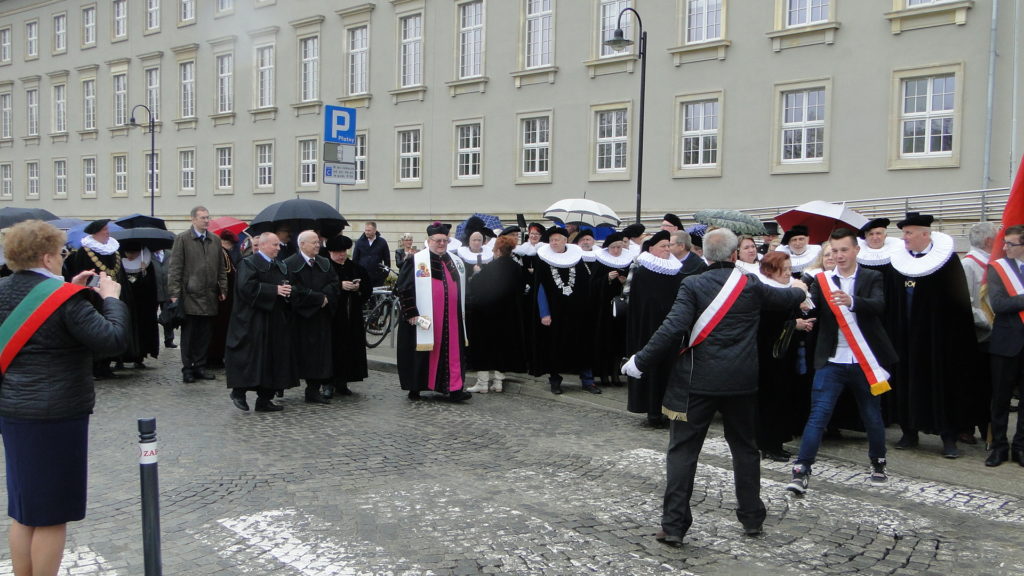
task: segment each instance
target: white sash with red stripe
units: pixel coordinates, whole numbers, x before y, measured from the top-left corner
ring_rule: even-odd
[[[734,267],[728,278],[718,293],[709,305],[698,318],[692,329],[687,347],[680,351],[680,354],[698,345],[706,339],[731,308],[747,283],[747,276]]]
[[[1024,287],[1017,273],[1007,259],[1003,258],[995,261],[992,265],[999,276],[1009,296],[1018,296],[1024,294]],[[1024,311],[1019,311],[1018,314],[1024,323]]]
[[[860,367],[864,373],[872,394],[877,396],[892,389],[888,383],[889,373],[880,364],[870,348],[851,311],[847,306],[841,306],[834,301],[832,289],[829,279],[825,272],[817,274],[817,281],[825,300],[836,319],[839,327]]]

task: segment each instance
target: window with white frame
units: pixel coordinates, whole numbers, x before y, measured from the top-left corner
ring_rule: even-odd
[[[57,84],[52,87],[52,103],[53,107],[52,122],[52,131],[56,133],[63,133],[67,131],[67,109],[66,94],[67,92],[65,84]]]
[[[28,89],[26,93],[27,125],[28,130],[27,133],[28,136],[38,136],[39,132],[39,94],[38,89]]]
[[[274,107],[274,45],[256,46],[255,53],[256,72],[255,79],[255,107],[258,108]]]
[[[368,24],[348,29],[348,44],[349,48],[348,61],[348,91],[349,95],[364,94],[368,92],[369,37],[369,29]]]
[[[273,188],[274,166],[274,152],[272,143],[257,143],[255,147],[256,171],[256,180],[258,188]]]
[[[456,179],[479,179],[481,175],[482,141],[482,128],[480,123],[456,125]]]
[[[115,126],[124,126],[128,120],[127,96],[128,98],[127,77],[127,73],[117,73],[112,76],[113,98],[113,117]]]
[[[721,20],[722,16],[722,0],[686,0],[686,44],[703,42],[720,39],[722,34]]]
[[[27,197],[32,198],[39,198],[40,182],[40,175],[38,162],[33,161],[26,163],[27,185]]]
[[[0,64],[5,64],[10,62],[12,57],[11,46],[11,27],[0,29]]]
[[[824,86],[802,90],[782,92],[781,163],[820,162],[824,157],[826,103]]]
[[[299,49],[301,61],[300,66],[300,101],[305,102],[318,100],[319,96],[319,36],[313,36],[300,39],[299,44]]]
[[[195,149],[179,150],[179,188],[181,191],[194,192],[196,185],[196,166]]]
[[[96,81],[93,77],[82,81],[82,95],[83,99],[82,106],[82,112],[83,130],[92,130],[96,129]]]
[[[366,185],[367,181],[367,133],[356,134],[355,157],[355,180],[357,185]]]
[[[399,75],[400,87],[420,86],[423,82],[423,14],[413,14],[400,19]]]
[[[160,109],[160,67],[152,67],[145,70],[146,88],[146,104],[153,116],[154,121],[158,121],[161,116]]]
[[[459,43],[458,78],[463,79],[481,76],[483,72],[484,30],[484,4],[482,0],[476,0],[459,5]]]
[[[180,108],[179,113],[181,118],[194,118],[196,115],[196,97],[195,74],[195,61],[179,62],[180,92],[179,100],[180,102]]]
[[[216,11],[219,13],[224,13],[233,11],[234,7],[234,0],[217,0]]]
[[[904,79],[902,83],[901,133],[901,153],[902,157],[925,156],[952,156],[954,140],[954,118],[956,99],[956,79],[954,74],[939,75]]]
[[[601,0],[599,10],[599,26],[598,35],[599,53],[601,57],[615,56],[620,53],[603,43],[613,38],[614,32],[618,28],[619,15],[623,9],[632,7],[632,0]],[[627,14],[622,19],[622,28],[625,38],[632,38],[632,15]]]
[[[546,176],[550,174],[550,149],[551,143],[550,116],[539,116],[541,117],[522,118],[521,123],[521,157],[522,161],[521,172],[522,176]]]
[[[159,176],[160,170],[160,154],[158,151],[155,155],[148,153],[144,154],[146,179],[146,194],[151,190],[158,192],[160,188],[160,180]]]
[[[216,147],[215,152],[217,164],[217,188],[223,190],[231,189],[233,184],[233,150],[231,146]]]
[[[180,0],[179,7],[179,21],[182,23],[187,23],[195,20],[195,0]]]
[[[82,46],[85,47],[96,45],[96,6],[87,6],[82,9],[82,16],[81,20],[82,30]]]
[[[124,154],[117,154],[112,157],[112,163],[114,175],[114,189],[113,191],[115,195],[127,195],[128,191],[128,157]]]
[[[26,34],[26,58],[34,58],[38,56],[38,22],[36,21],[26,22],[25,28]]]
[[[126,38],[128,33],[128,11],[127,0],[112,0],[112,7],[113,25],[112,29],[113,39],[118,40]]]
[[[67,46],[67,15],[62,13],[53,16],[53,51],[56,53],[66,52]]]
[[[830,0],[786,0],[786,18],[785,20],[787,27],[804,26],[828,21],[830,14]]]
[[[13,165],[10,163],[0,164],[0,197],[7,198],[13,198]]]
[[[0,93],[0,139],[9,139],[13,138],[13,95],[9,92],[4,93]]]
[[[147,0],[146,13],[146,31],[152,31],[160,29],[160,0]]]
[[[421,130],[417,128],[398,131],[399,177],[399,182],[419,182],[421,178],[421,162],[422,158],[421,147]]]
[[[67,161],[62,159],[53,161],[54,188],[53,192],[55,197],[66,197],[67,193]]]
[[[300,186],[315,186],[317,182],[318,159],[317,150],[318,139],[304,139],[298,141],[300,172],[299,170],[300,177],[299,182]]]
[[[233,54],[232,53],[221,54],[216,57],[217,80],[217,113],[229,113],[233,111]]]
[[[553,0],[524,0],[526,4],[524,59],[526,69],[550,66],[553,61]]]
[[[719,104],[718,100],[699,101],[682,103],[681,156],[679,163],[680,167],[684,169],[709,167],[717,165],[719,148],[718,137]]]
[[[624,108],[619,109],[599,110],[595,113],[596,130],[595,155],[595,169],[597,173],[616,172],[624,172],[628,165],[628,111]]]
[[[82,189],[83,195],[95,196],[97,192],[97,162],[96,157],[84,157],[82,160],[82,172],[83,176],[82,185]]]

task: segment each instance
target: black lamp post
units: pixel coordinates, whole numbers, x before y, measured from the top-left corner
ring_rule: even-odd
[[[631,40],[625,39],[622,27],[622,17],[627,11],[632,13],[636,18],[640,31],[640,43],[637,57],[641,62],[639,114],[638,146],[637,161],[636,210],[636,222],[641,222],[642,181],[644,138],[644,118],[646,71],[646,57],[647,33],[643,29],[641,17],[635,9],[628,7],[619,12],[617,26],[612,38],[603,43],[618,52],[635,43]]]
[[[149,183],[151,195],[151,217],[155,217],[155,165],[156,161],[155,156],[155,121],[152,110],[147,106],[143,104],[139,104],[132,108],[129,122],[130,126],[137,127],[141,125],[136,122],[135,114],[135,110],[139,108],[146,109],[148,116],[148,125],[151,138],[149,169]]]

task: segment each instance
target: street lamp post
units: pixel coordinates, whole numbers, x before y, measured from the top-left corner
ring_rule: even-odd
[[[646,57],[647,33],[643,29],[641,17],[635,9],[628,7],[619,12],[617,26],[612,38],[604,42],[604,44],[618,51],[634,44],[633,40],[625,39],[622,27],[622,17],[627,11],[632,13],[636,18],[640,31],[640,43],[637,57],[641,62],[639,114],[636,198],[636,222],[641,222],[642,185],[644,138],[644,124],[646,69]]]
[[[155,165],[156,161],[155,154],[155,121],[152,110],[147,106],[143,104],[138,104],[132,108],[129,122],[130,126],[137,127],[141,125],[136,122],[135,113],[135,109],[142,108],[146,110],[148,115],[148,126],[150,134],[150,151],[149,172],[148,176],[151,196],[151,211],[150,216],[155,218]]]

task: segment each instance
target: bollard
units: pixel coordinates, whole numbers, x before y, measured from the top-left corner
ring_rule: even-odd
[[[143,535],[145,576],[161,576],[162,570],[160,543],[158,474],[158,448],[156,436],[156,418],[138,419],[139,442],[139,457],[142,509],[142,529]]]

